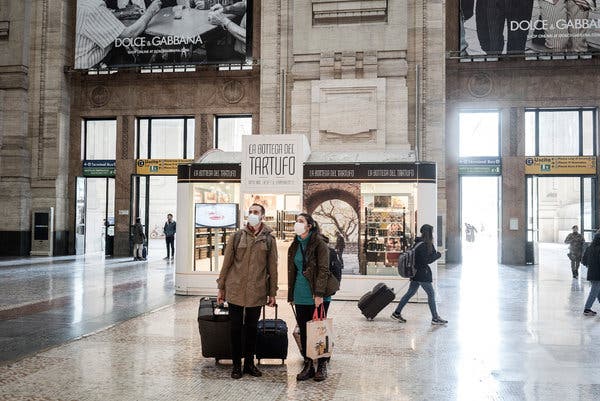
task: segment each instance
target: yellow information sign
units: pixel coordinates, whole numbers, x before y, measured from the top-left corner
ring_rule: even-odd
[[[538,175],[596,175],[596,156],[567,156],[547,157],[541,156],[539,157],[528,157],[525,161],[525,174]]]
[[[179,164],[186,164],[193,163],[193,159],[136,159],[136,174],[143,175],[177,175],[177,169]]]

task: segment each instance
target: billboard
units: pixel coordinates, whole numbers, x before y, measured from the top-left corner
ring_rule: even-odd
[[[74,69],[108,68],[128,66],[183,65],[211,63],[244,63],[251,54],[252,10],[252,0],[77,0]]]
[[[562,53],[581,53],[600,51],[600,1],[594,0],[509,0],[505,1],[487,0],[460,0],[460,43],[459,47],[461,56],[517,54]]]

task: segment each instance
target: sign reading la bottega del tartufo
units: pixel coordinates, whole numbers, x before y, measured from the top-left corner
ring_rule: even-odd
[[[308,144],[304,135],[247,135],[242,137],[242,152],[241,177],[242,191],[248,193],[269,193],[273,194],[284,193],[301,193],[303,182],[303,164],[308,155]]]
[[[77,4],[74,69],[113,68],[131,66],[180,65],[215,63],[244,63],[251,56],[252,8],[252,0],[77,0]]]
[[[507,1],[485,0],[460,0],[460,55],[466,57],[484,55],[559,53],[583,53],[600,51],[600,0],[511,0]]]

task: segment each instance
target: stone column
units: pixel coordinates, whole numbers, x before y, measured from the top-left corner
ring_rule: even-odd
[[[114,198],[115,205],[114,256],[130,256],[130,246],[129,242],[131,218],[133,212],[130,208],[131,202],[131,177],[135,172],[134,145],[135,133],[135,116],[124,115],[117,117],[117,138],[116,136],[117,147],[115,171],[115,191]],[[120,211],[127,211],[128,214],[121,214]]]
[[[260,134],[278,134],[280,130],[280,75],[281,39],[280,27],[281,3],[279,0],[263,0],[261,4],[261,29],[260,90],[260,117],[259,130]]]

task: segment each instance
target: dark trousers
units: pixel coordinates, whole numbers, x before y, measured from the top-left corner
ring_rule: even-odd
[[[254,360],[255,348],[257,333],[257,325],[262,307],[243,307],[229,303],[229,315],[231,323],[232,360],[235,365],[241,365],[242,349],[244,349],[245,364],[253,364]]]
[[[576,260],[571,260],[571,266],[573,277],[578,277],[578,273],[581,259],[574,259]]]
[[[511,30],[511,22],[520,23],[524,21],[529,22],[532,16],[533,0],[478,0],[475,9],[477,35],[483,50],[487,53],[502,53],[504,46],[504,37],[503,33],[506,21],[508,25],[507,52],[524,52],[529,30],[517,29]]]
[[[167,253],[167,257],[171,256],[174,257],[175,250],[174,247],[174,236],[166,236],[166,243]]]
[[[302,347],[301,353],[304,358],[306,358],[307,329],[306,324],[312,320],[315,308],[315,305],[295,305],[296,315],[296,320],[300,330],[301,341]],[[324,302],[324,306],[326,315],[328,310],[330,302]]]

